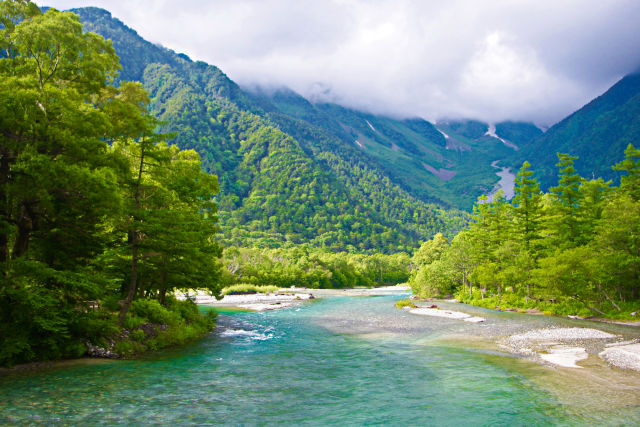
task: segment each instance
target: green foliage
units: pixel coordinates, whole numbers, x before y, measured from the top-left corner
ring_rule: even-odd
[[[221,288],[218,282],[220,249],[215,240],[217,178],[202,172],[198,155],[161,142],[162,136],[153,132],[158,122],[148,114],[149,97],[139,83],[120,82],[119,88],[113,87],[120,66],[112,44],[96,34],[84,31],[77,15],[50,10],[42,14],[36,5],[27,1],[7,0],[0,2],[0,49],[0,248],[0,316],[3,344],[0,353],[0,365],[56,358],[77,357],[85,352],[85,342],[102,344],[119,332],[114,311],[119,309],[118,299],[126,295],[119,322],[133,329],[149,318],[178,324],[180,318],[158,318],[164,312],[151,305],[133,300],[146,296],[164,301],[167,292],[197,284],[215,293]],[[126,318],[126,308],[134,301],[134,316]]]
[[[378,254],[372,255],[352,254],[344,252],[332,253],[302,245],[289,248],[272,249],[242,248],[231,247],[225,249],[222,260],[226,268],[223,278],[229,284],[242,283],[256,285],[272,285],[282,289],[292,286],[314,288],[343,288],[361,286],[368,287],[390,285],[406,282],[409,276],[409,258],[407,254],[398,254],[388,255]]]
[[[243,283],[239,283],[234,285],[228,286],[222,289],[221,294],[224,295],[247,294],[262,293],[270,293],[278,291],[280,288],[276,286],[270,285],[261,286],[252,284]]]
[[[150,350],[155,350],[171,346],[182,345],[200,337],[212,329],[214,325],[216,316],[213,310],[208,311],[204,314],[200,312],[196,304],[190,301],[179,301],[169,297],[166,306],[159,304],[158,300],[140,299],[133,302],[130,311],[136,315],[127,317],[124,331],[116,341],[114,349],[117,353],[126,356],[130,356]]]
[[[177,325],[182,317],[178,314],[174,313],[163,306],[156,300],[142,299],[138,299],[133,302],[131,308],[131,313],[135,316],[145,319],[151,323],[158,324]]]
[[[396,307],[397,308],[402,309],[406,307],[414,308],[418,307],[409,299],[403,299],[396,301],[395,305]]]
[[[439,296],[454,290],[460,300],[488,308],[507,307],[534,309],[551,314],[597,315],[603,317],[631,319],[630,313],[640,308],[640,203],[635,197],[636,170],[640,170],[640,157],[631,145],[626,152],[626,159],[615,168],[627,173],[620,187],[611,187],[600,179],[588,181],[579,177],[573,167],[574,157],[560,154],[560,181],[551,194],[542,195],[526,161],[516,179],[516,196],[510,205],[501,196],[490,202],[482,197],[474,209],[474,222],[464,231],[454,238],[450,246],[426,242],[414,255],[413,261],[425,260],[412,275],[410,283],[415,294],[421,296]]]

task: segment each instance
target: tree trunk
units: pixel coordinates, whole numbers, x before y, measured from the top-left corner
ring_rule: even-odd
[[[606,317],[606,314],[599,310],[586,304],[586,303],[587,302],[583,301],[576,296],[573,297],[573,298],[579,301],[583,304],[585,305],[585,307],[602,315]]]
[[[137,281],[138,248],[136,244],[134,244],[132,250],[132,264],[130,280],[128,292],[126,298],[121,303],[121,309],[118,320],[118,325],[122,327],[127,313],[129,309],[134,296],[136,291]]]
[[[165,306],[166,293],[167,289],[163,287],[159,290],[159,294],[158,299],[161,305]]]
[[[122,303],[121,309],[118,320],[119,325],[121,328],[136,292],[137,282],[138,252],[138,243],[140,239],[140,234],[132,225],[132,230],[129,231],[129,242],[132,247],[132,256],[131,273],[129,287],[127,295],[125,299]],[[137,212],[140,208],[140,202],[142,175],[144,167],[145,150],[144,149],[144,136],[141,145],[141,152],[135,196],[135,208]],[[135,214],[133,221],[135,226]]]
[[[10,163],[8,150],[3,150],[0,154],[0,220],[8,220],[9,213],[8,212],[8,198],[5,185],[9,182],[10,167]],[[0,234],[0,262],[6,262],[9,258],[9,237],[8,230],[3,230]]]
[[[23,256],[27,252],[30,236],[31,228],[27,226],[24,223],[19,225],[17,234],[12,252],[13,258],[18,258]]]
[[[8,235],[5,233],[0,233],[0,263],[7,261],[9,257],[8,242]]]
[[[621,310],[620,308],[609,296],[602,288],[600,284],[596,282],[596,285],[601,293],[601,294],[605,296],[607,300],[609,300],[616,309],[620,312]]]

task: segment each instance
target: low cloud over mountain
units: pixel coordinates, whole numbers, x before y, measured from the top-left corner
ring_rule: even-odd
[[[236,81],[245,85],[289,86],[307,97],[334,101],[352,107],[401,116],[420,116],[433,120],[446,117],[472,117],[488,121],[511,120],[533,120],[541,124],[551,124],[584,104],[622,77],[640,66],[640,2],[633,0],[605,1],[597,0],[523,1],[488,0],[481,3],[474,0],[454,0],[445,2],[401,0],[323,0],[303,2],[288,0],[186,0],[178,4],[168,0],[143,1],[139,0],[43,0],[38,3],[62,9],[91,5],[106,8],[145,37],[196,59],[217,65]]]

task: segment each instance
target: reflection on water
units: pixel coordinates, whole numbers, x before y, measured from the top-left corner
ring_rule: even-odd
[[[326,298],[302,307],[267,313],[229,312],[220,316],[216,332],[186,349],[161,352],[142,360],[80,363],[0,378],[0,424],[149,424],[274,423],[332,425],[385,423],[390,424],[484,425],[491,424],[528,425],[567,424],[637,424],[640,420],[637,378],[612,369],[593,361],[594,369],[574,370],[552,369],[498,353],[492,344],[497,336],[567,321],[563,320],[494,312],[471,307],[464,311],[481,313],[489,321],[479,325],[413,315],[394,308],[394,296],[370,298]],[[631,330],[599,324],[623,334],[632,334]]]

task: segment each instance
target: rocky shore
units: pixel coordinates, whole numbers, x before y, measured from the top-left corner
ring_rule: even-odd
[[[498,345],[504,350],[552,365],[570,368],[583,368],[576,363],[587,359],[591,354],[596,354],[611,365],[620,368],[640,371],[640,344],[636,344],[640,340],[626,341],[619,341],[619,336],[596,329],[588,328],[548,328],[534,330],[519,334],[512,335],[501,341]]]
[[[275,292],[267,293],[225,295],[222,299],[219,300],[203,291],[199,291],[190,293],[176,293],[177,299],[184,299],[188,298],[199,304],[222,307],[236,307],[256,311],[263,311],[281,309],[299,305],[305,301],[312,300],[317,297],[334,296],[370,296],[396,294],[400,292],[409,292],[409,287],[405,286],[389,286],[385,287],[371,288],[325,289],[296,288],[298,287],[282,288]]]
[[[219,300],[205,292],[200,291],[195,293],[179,294],[175,295],[179,299],[190,299],[196,303],[206,305],[221,307],[236,307],[256,311],[265,311],[286,308],[298,305],[302,302],[314,299],[315,297],[312,293],[296,292],[287,291],[283,289],[276,292],[270,293],[243,294],[227,295]]]

